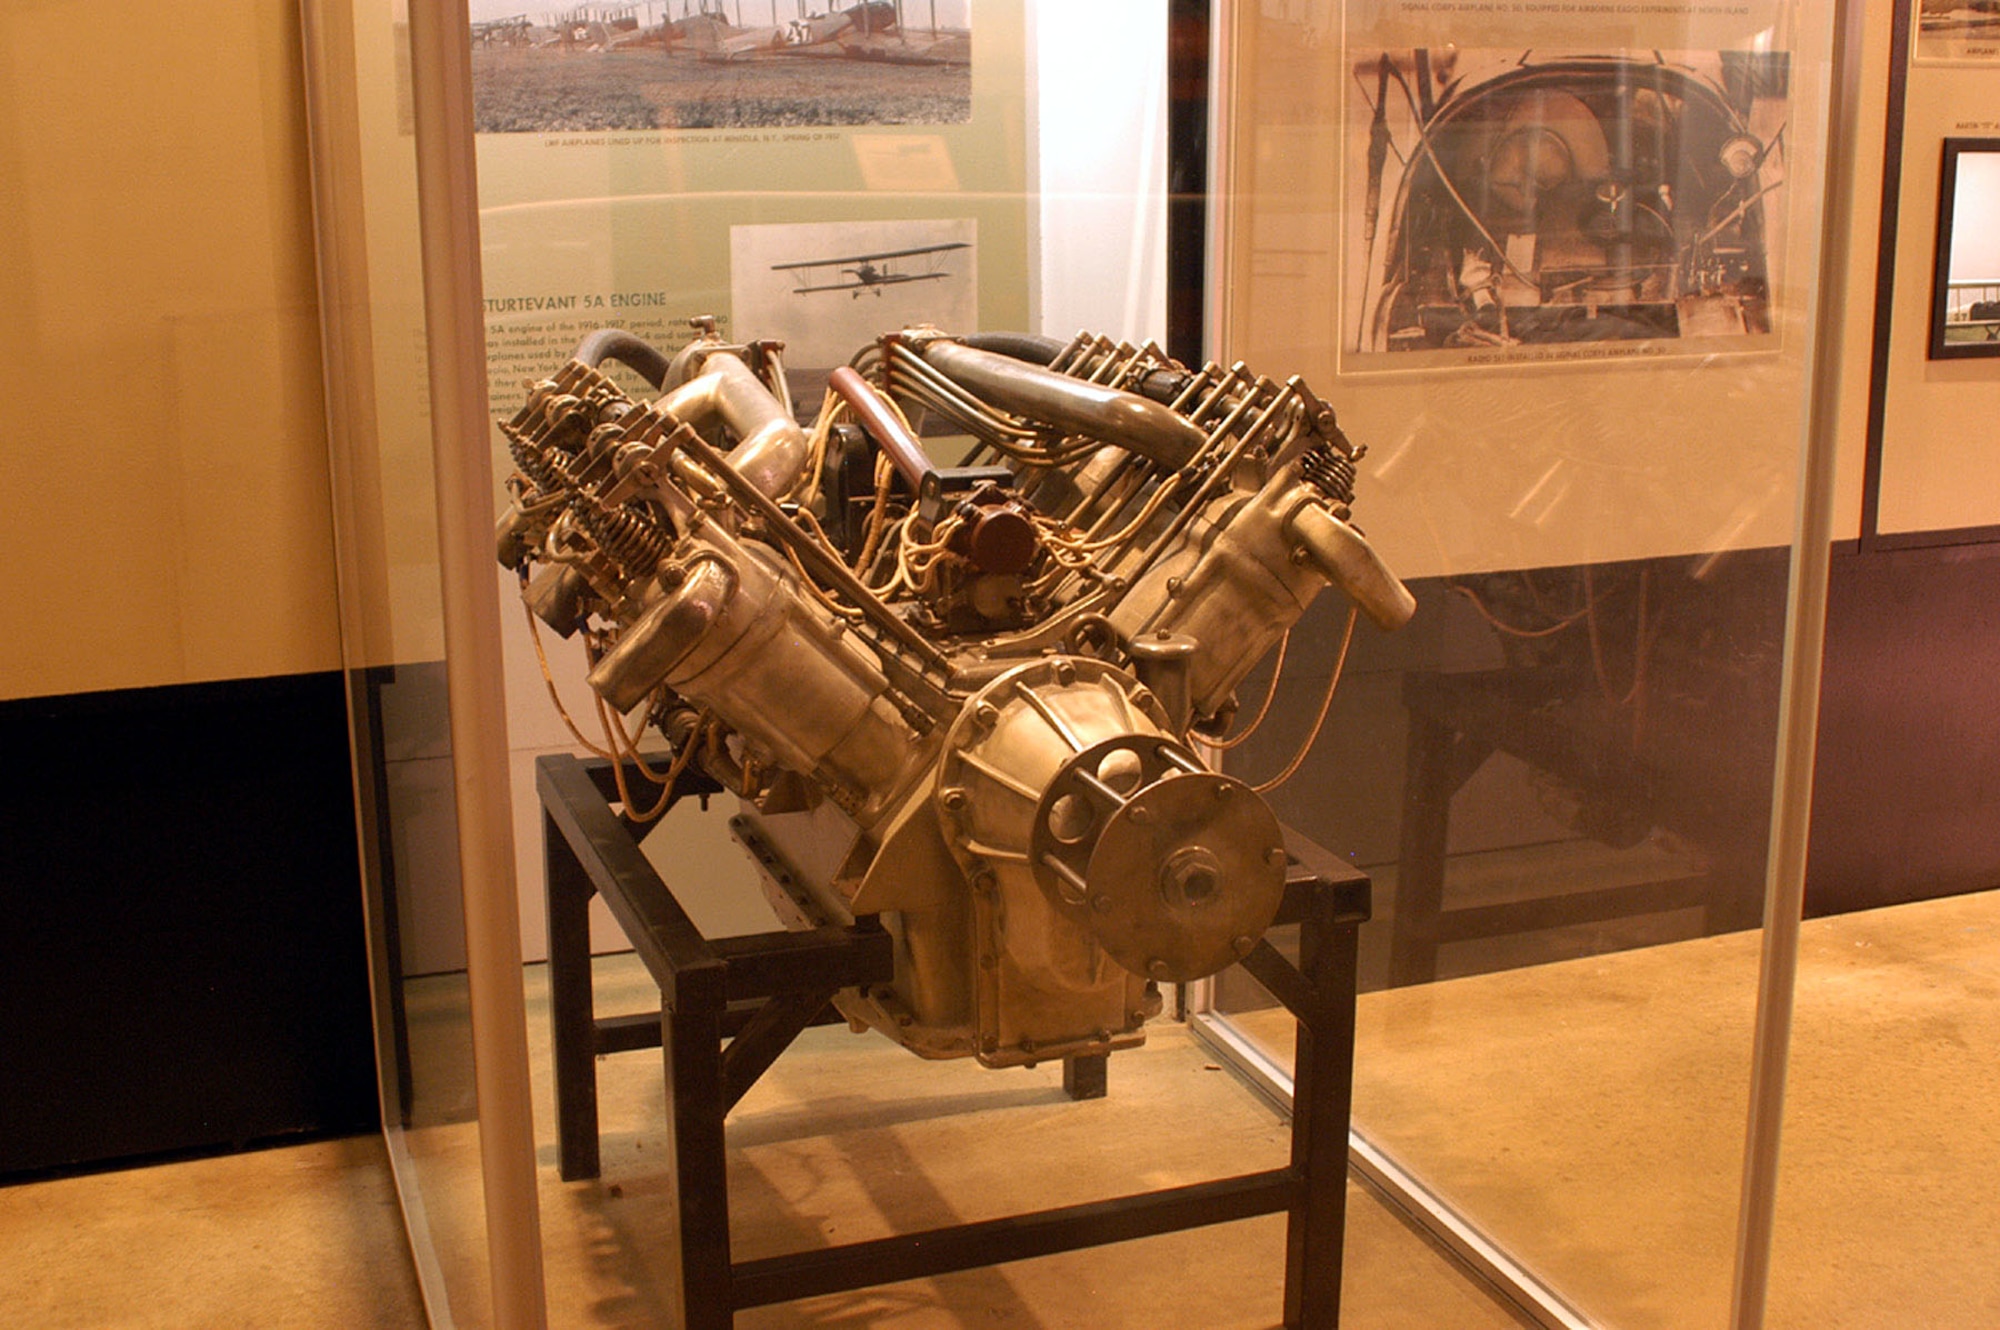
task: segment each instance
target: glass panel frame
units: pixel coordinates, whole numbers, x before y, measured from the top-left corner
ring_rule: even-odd
[[[496,1176],[530,1172],[533,1161],[501,1159],[509,1133],[491,1130],[508,1029],[490,986],[485,1010],[474,1022],[481,933],[490,877],[471,855],[471,878],[482,899],[468,902],[461,816],[467,691],[461,679],[447,684],[448,600],[435,481],[437,379],[431,371],[433,309],[425,306],[438,255],[424,252],[425,228],[451,212],[420,200],[417,151],[427,139],[435,153],[436,125],[421,124],[420,105],[447,82],[435,69],[417,73],[407,8],[394,0],[311,0],[301,7],[344,661],[375,1007],[377,1055],[385,1142],[430,1324],[538,1324],[540,1319],[539,1263],[508,1259],[509,1245],[537,1251],[533,1207],[488,1200]],[[497,1095],[501,1117],[516,1099],[525,1120],[525,1066],[511,1094]],[[434,31],[445,19],[431,9],[417,17]]]

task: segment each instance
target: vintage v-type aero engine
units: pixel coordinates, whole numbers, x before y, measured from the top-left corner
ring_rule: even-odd
[[[635,754],[620,717],[640,715],[673,746],[669,778],[694,761],[744,802],[736,827],[765,866],[766,892],[790,926],[811,927],[874,914],[895,938],[895,981],[838,997],[841,1012],[928,1057],[966,1056],[1000,1067],[1139,1044],[1162,983],[1209,976],[1250,950],[1276,913],[1287,863],[1277,819],[1253,788],[1206,765],[1194,745],[1231,725],[1236,687],[1331,581],[1377,624],[1400,626],[1414,602],[1349,521],[1356,451],[1308,388],[1213,365],[1191,371],[1150,348],[1005,335],[953,337],[925,327],[885,335],[834,375],[812,428],[797,423],[777,343],[727,344],[700,320],[701,334],[670,359],[626,332],[593,333],[503,429],[517,466],[498,536],[500,561],[520,572],[531,613],[560,635],[586,634],[594,690],[614,748]],[[635,401],[598,367],[612,358],[639,372],[660,395]],[[936,465],[918,432],[971,446],[959,465]]]

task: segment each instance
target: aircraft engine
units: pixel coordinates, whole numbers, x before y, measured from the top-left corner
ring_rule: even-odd
[[[696,763],[741,801],[732,826],[764,870],[766,895],[796,928],[877,915],[896,940],[896,980],[838,998],[843,1013],[924,1055],[1014,1065],[1135,1045],[1159,1003],[1158,984],[1211,975],[1253,947],[1278,908],[1286,863],[1277,819],[1252,787],[1209,766],[1200,744],[1231,726],[1237,687],[1330,582],[1384,628],[1406,622],[1415,603],[1349,520],[1357,451],[1307,386],[1212,364],[1193,371],[1157,352],[1083,334],[1069,343],[1011,334],[953,337],[925,327],[887,334],[834,374],[810,428],[796,419],[778,343],[730,344],[700,320],[695,340],[671,358],[616,329],[591,335],[502,428],[516,465],[497,546],[541,626],[585,639],[610,750],[632,756],[631,719],[659,732],[671,776]],[[654,385],[651,400],[626,393],[602,367],[615,358]]]

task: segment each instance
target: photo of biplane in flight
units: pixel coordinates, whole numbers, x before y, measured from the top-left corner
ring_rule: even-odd
[[[915,282],[940,280],[951,275],[943,266],[942,254],[969,248],[967,242],[949,242],[904,249],[770,265],[773,272],[801,271],[804,284],[793,288],[794,295],[846,290],[857,300],[861,294],[871,291],[879,297],[884,287]],[[923,271],[897,270],[902,260],[924,259]],[[853,280],[816,280],[813,270],[828,270]]]

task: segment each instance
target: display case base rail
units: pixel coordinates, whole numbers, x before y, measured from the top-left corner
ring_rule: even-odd
[[[686,1330],[727,1330],[737,1310],[1097,1246],[1275,1213],[1287,1214],[1283,1323],[1298,1330],[1330,1330],[1338,1325],[1354,1022],[1356,933],[1369,911],[1369,879],[1288,831],[1290,866],[1278,922],[1300,924],[1300,959],[1296,964],[1261,942],[1245,963],[1299,1019],[1290,1162],[1284,1168],[891,1237],[746,1261],[731,1256],[724,1121],[731,1108],[804,1028],[832,1020],[830,1001],[839,989],[892,979],[891,938],[871,916],[846,926],[722,939],[705,938],[638,847],[641,830],[618,815],[611,764],[563,755],[537,761],[537,788],[543,808],[559,1172],[564,1181],[595,1178],[601,1170],[595,1060],[601,1055],[659,1047],[665,1064],[668,1149],[673,1162],[679,1323]],[[596,1017],[592,990],[589,912],[591,896],[602,896],[661,993],[659,1015]],[[1074,1098],[1101,1097],[1107,1089],[1105,1056],[1066,1058],[1063,1087]],[[704,776],[687,775],[674,796],[715,792]]]

